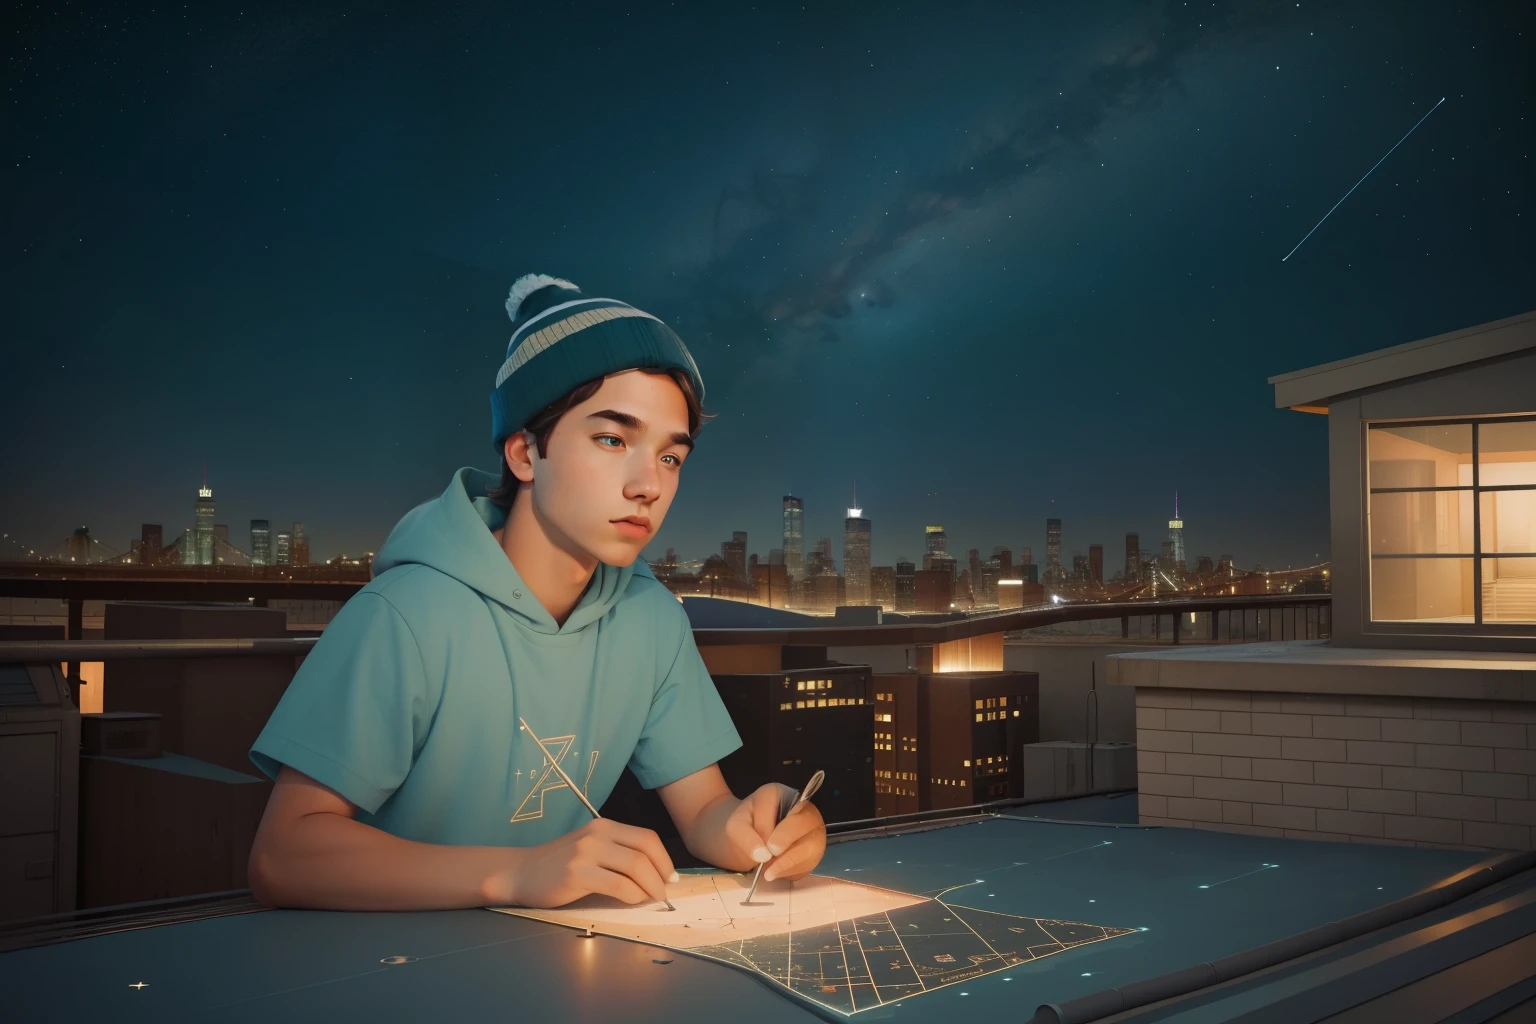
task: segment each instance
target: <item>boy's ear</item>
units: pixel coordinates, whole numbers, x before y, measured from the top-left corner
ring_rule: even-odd
[[[532,434],[526,431],[516,431],[505,440],[503,448],[504,459],[514,476],[522,483],[530,483],[534,480],[533,460],[537,455]]]

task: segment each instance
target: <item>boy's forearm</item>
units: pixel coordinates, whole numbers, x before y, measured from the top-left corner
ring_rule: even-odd
[[[685,845],[692,854],[702,860],[728,870],[741,872],[754,870],[758,863],[737,850],[726,837],[725,824],[730,815],[742,802],[733,795],[726,793],[717,797],[698,812],[683,838]]]
[[[249,861],[250,884],[256,898],[267,905],[315,909],[393,911],[479,907],[487,905],[486,882],[498,868],[504,869],[517,851],[505,848],[437,845],[406,840],[340,814],[320,812],[302,816],[287,827],[281,837],[259,837]]]

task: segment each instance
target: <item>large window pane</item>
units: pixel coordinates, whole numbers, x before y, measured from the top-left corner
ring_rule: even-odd
[[[1472,428],[1470,423],[1432,426],[1401,426],[1373,427],[1368,431],[1369,487],[1374,490],[1380,488],[1420,488],[1471,485]]]
[[[1536,420],[1522,422],[1482,423],[1479,433],[1479,485],[1486,486],[1525,484],[1536,484]]]
[[[1371,618],[1376,621],[1474,622],[1472,558],[1392,558],[1372,557],[1371,562]]]
[[[1536,489],[1524,490],[1480,492],[1480,521],[1481,553],[1523,553],[1536,552]]]
[[[1483,622],[1488,623],[1536,623],[1536,557],[1502,557],[1482,559]]]
[[[1473,553],[1472,490],[1373,493],[1369,497],[1369,524],[1370,550],[1373,555],[1388,554]]]

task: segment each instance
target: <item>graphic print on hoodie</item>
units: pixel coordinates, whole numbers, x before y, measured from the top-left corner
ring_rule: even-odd
[[[522,581],[492,534],[506,516],[485,494],[498,478],[472,468],[458,469],[444,494],[415,508],[400,521],[373,560],[375,578],[344,605],[308,655],[250,751],[252,762],[271,779],[285,764],[331,788],[360,808],[356,819],[409,840],[452,845],[532,846],[551,841],[589,821],[590,815],[517,722],[521,716],[595,806],[602,806],[627,765],[647,789],[668,784],[716,762],[742,744],[695,646],[684,608],[640,560],[621,568],[601,563],[566,623],[559,625]]]

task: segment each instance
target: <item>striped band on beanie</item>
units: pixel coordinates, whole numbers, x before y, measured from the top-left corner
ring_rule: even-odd
[[[515,327],[491,394],[494,445],[499,453],[506,437],[519,430],[540,410],[582,384],[621,371],[644,367],[680,370],[688,374],[699,401],[703,401],[704,385],[696,364],[681,339],[661,319],[614,298],[585,297],[574,283],[544,274],[528,274],[515,281],[505,305]]]

